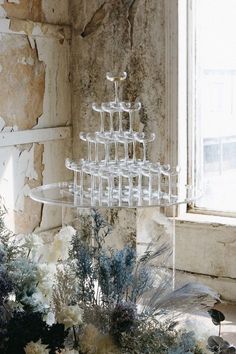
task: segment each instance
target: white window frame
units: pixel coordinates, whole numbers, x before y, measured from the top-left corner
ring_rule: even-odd
[[[194,16],[192,16],[192,6],[194,6],[195,0],[165,0],[165,20],[166,64],[166,128],[168,143],[168,151],[167,152],[169,164],[181,166],[180,181],[180,188],[179,192],[184,195],[186,185],[196,185],[195,177],[195,139],[194,135],[195,127],[195,123],[194,119],[195,113],[195,109],[194,100],[189,99],[193,96],[191,92],[194,88],[193,84],[188,80],[193,76],[189,74],[195,69],[194,57],[194,48],[191,48],[194,42]],[[195,221],[207,221],[218,222],[232,225],[236,224],[235,214],[210,210],[196,207],[191,205],[181,205],[178,209],[178,216],[181,218]]]
[[[167,153],[170,164],[174,166],[178,165],[181,167],[180,178],[180,186],[179,193],[184,196],[185,192],[185,185],[188,184],[187,177],[187,92],[187,72],[186,47],[187,39],[186,24],[187,26],[186,20],[187,0],[165,0],[165,20],[166,36],[165,40],[166,46],[166,54],[165,52],[166,61],[165,65],[166,69],[166,123]],[[186,205],[183,205],[178,208],[178,214],[184,214],[186,211]]]

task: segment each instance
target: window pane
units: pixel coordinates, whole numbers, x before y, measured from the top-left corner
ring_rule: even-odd
[[[197,207],[213,210],[236,212],[236,19],[236,0],[195,0],[196,12],[196,27],[195,58],[196,62],[195,71],[195,98],[196,132],[196,162],[195,171],[196,183],[204,183],[205,187],[205,192],[204,197],[197,201]]]

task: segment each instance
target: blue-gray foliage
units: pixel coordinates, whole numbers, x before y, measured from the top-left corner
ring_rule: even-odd
[[[195,332],[184,332],[186,331],[182,332],[175,344],[175,345],[168,349],[168,354],[174,354],[193,353],[200,353],[202,352],[200,348],[198,349],[197,345],[196,344],[196,339],[194,333]]]

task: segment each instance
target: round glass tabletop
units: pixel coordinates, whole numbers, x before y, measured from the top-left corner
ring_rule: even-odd
[[[194,199],[193,194],[189,195],[190,188],[186,187],[185,193],[182,195],[173,195],[169,196],[163,192],[163,195],[148,197],[145,193],[139,197],[130,199],[127,191],[120,197],[116,195],[108,202],[108,198],[104,195],[99,197],[95,195],[91,195],[91,193],[84,191],[82,197],[79,192],[74,192],[73,187],[73,182],[61,182],[59,183],[49,184],[38,187],[31,190],[29,195],[34,200],[45,204],[54,205],[65,207],[78,208],[92,208],[96,207],[103,208],[132,208],[155,207],[166,207],[174,205],[192,202]]]

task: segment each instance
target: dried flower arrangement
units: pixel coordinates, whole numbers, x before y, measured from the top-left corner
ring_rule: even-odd
[[[96,210],[92,210],[90,217],[82,217],[81,228],[76,231],[70,226],[62,228],[50,244],[43,242],[41,237],[33,234],[16,239],[4,226],[2,211],[0,217],[0,354],[53,354],[57,353],[74,354],[162,354],[205,353],[208,349],[215,353],[235,353],[235,348],[231,346],[220,337],[209,337],[208,348],[200,345],[192,333],[177,328],[179,314],[186,311],[199,309],[209,310],[218,299],[218,295],[207,287],[197,284],[188,284],[174,291],[170,291],[170,277],[160,269],[152,266],[153,259],[162,255],[168,249],[165,244],[155,248],[149,247],[143,255],[138,257],[134,248],[130,246],[117,250],[105,247],[105,239],[110,235],[111,227]],[[223,319],[214,311],[210,313],[215,324],[219,324]]]

